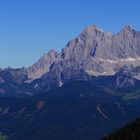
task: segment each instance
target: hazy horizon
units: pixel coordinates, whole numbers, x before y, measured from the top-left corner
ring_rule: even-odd
[[[20,1],[16,0],[10,1],[11,0],[6,0],[0,2],[0,38],[0,45],[1,49],[0,54],[0,67],[4,68],[9,66],[14,67],[20,67],[24,66],[26,67],[33,64],[35,62],[45,53],[49,51],[50,49],[54,49],[59,52],[66,45],[68,41],[74,38],[88,25],[95,24],[106,31],[113,32],[114,34],[121,30],[125,25],[132,25],[136,30],[140,30],[139,9],[140,3],[138,0],[120,1],[122,0],[114,1],[108,0],[108,2],[101,0],[76,1],[72,0],[70,1],[62,0],[58,1],[52,0],[44,1],[46,0],[37,1],[39,0],[28,0]]]

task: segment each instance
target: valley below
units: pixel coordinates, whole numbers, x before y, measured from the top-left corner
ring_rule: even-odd
[[[4,135],[6,135],[8,140],[32,140],[30,139],[39,140],[47,140],[45,139],[54,140],[69,140],[73,139],[75,140],[79,139],[84,140],[97,140],[101,139],[111,132],[114,131],[140,116],[140,106],[139,99],[131,100],[125,100],[120,96],[115,95],[111,94],[105,90],[102,90],[94,85],[94,83],[89,82],[77,81],[73,81],[60,87],[47,92],[29,97],[21,98],[17,98],[0,97],[0,132]]]

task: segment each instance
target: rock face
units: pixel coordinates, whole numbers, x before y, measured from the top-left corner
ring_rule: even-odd
[[[54,52],[56,51],[51,51],[43,56],[38,62],[31,66],[28,70],[28,76],[32,81],[40,78],[46,86],[51,85],[55,85],[60,86],[67,81],[72,80],[88,80],[92,76],[104,76],[115,75],[119,70],[121,68],[125,66],[129,67],[133,65],[133,69],[140,66],[140,32],[134,30],[131,26],[127,26],[123,29],[116,35],[112,35],[112,33],[106,32],[93,25],[90,26],[86,27],[84,31],[76,38],[72,40],[64,47],[60,53]],[[137,79],[140,79],[140,72],[132,76]],[[117,83],[122,80],[120,78]],[[130,81],[128,82],[133,83],[131,81]],[[129,81],[126,79],[127,82]]]

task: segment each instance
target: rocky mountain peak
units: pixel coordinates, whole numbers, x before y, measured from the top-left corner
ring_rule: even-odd
[[[85,29],[86,32],[96,31],[99,32],[105,32],[103,30],[98,27],[94,24],[87,26]]]
[[[45,55],[53,57],[57,56],[59,54],[53,49],[51,50],[47,53],[43,55]]]
[[[123,26],[125,27],[119,32],[119,35],[128,36],[132,36],[130,35],[134,36],[135,32],[136,32],[134,28],[132,27],[134,26],[128,25],[127,26]]]
[[[92,37],[90,38],[97,36],[101,36],[99,35],[105,33],[105,31],[101,29],[94,24],[91,25],[87,26],[80,35],[81,36],[87,36],[85,37],[89,38]]]
[[[131,25],[126,25],[123,29],[123,31],[130,31],[134,30],[134,27]]]

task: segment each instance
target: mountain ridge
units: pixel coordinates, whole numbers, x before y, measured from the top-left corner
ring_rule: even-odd
[[[116,77],[117,81],[112,81],[117,85],[114,85],[118,88],[124,88],[127,86],[134,87],[137,80],[140,80],[140,32],[135,30],[132,26],[128,25],[124,27],[121,31],[114,35],[99,28],[95,24],[87,26],[75,39],[69,41],[65,47],[64,47],[60,53],[56,52],[55,50],[51,50],[43,55],[37,62],[27,68],[23,68],[26,74],[27,78],[23,82],[24,84],[28,84],[27,87],[30,85],[34,90],[43,89],[47,91],[48,90],[54,87],[61,87],[63,84],[73,80],[81,80],[86,81],[91,80],[95,77],[108,76],[112,76]],[[129,75],[122,74],[116,74],[123,70],[128,71]],[[15,70],[15,76],[20,71],[23,69],[17,71]],[[0,75],[1,81],[5,80]],[[6,70],[1,70],[0,72],[2,73]],[[9,68],[10,73],[11,69]]]

